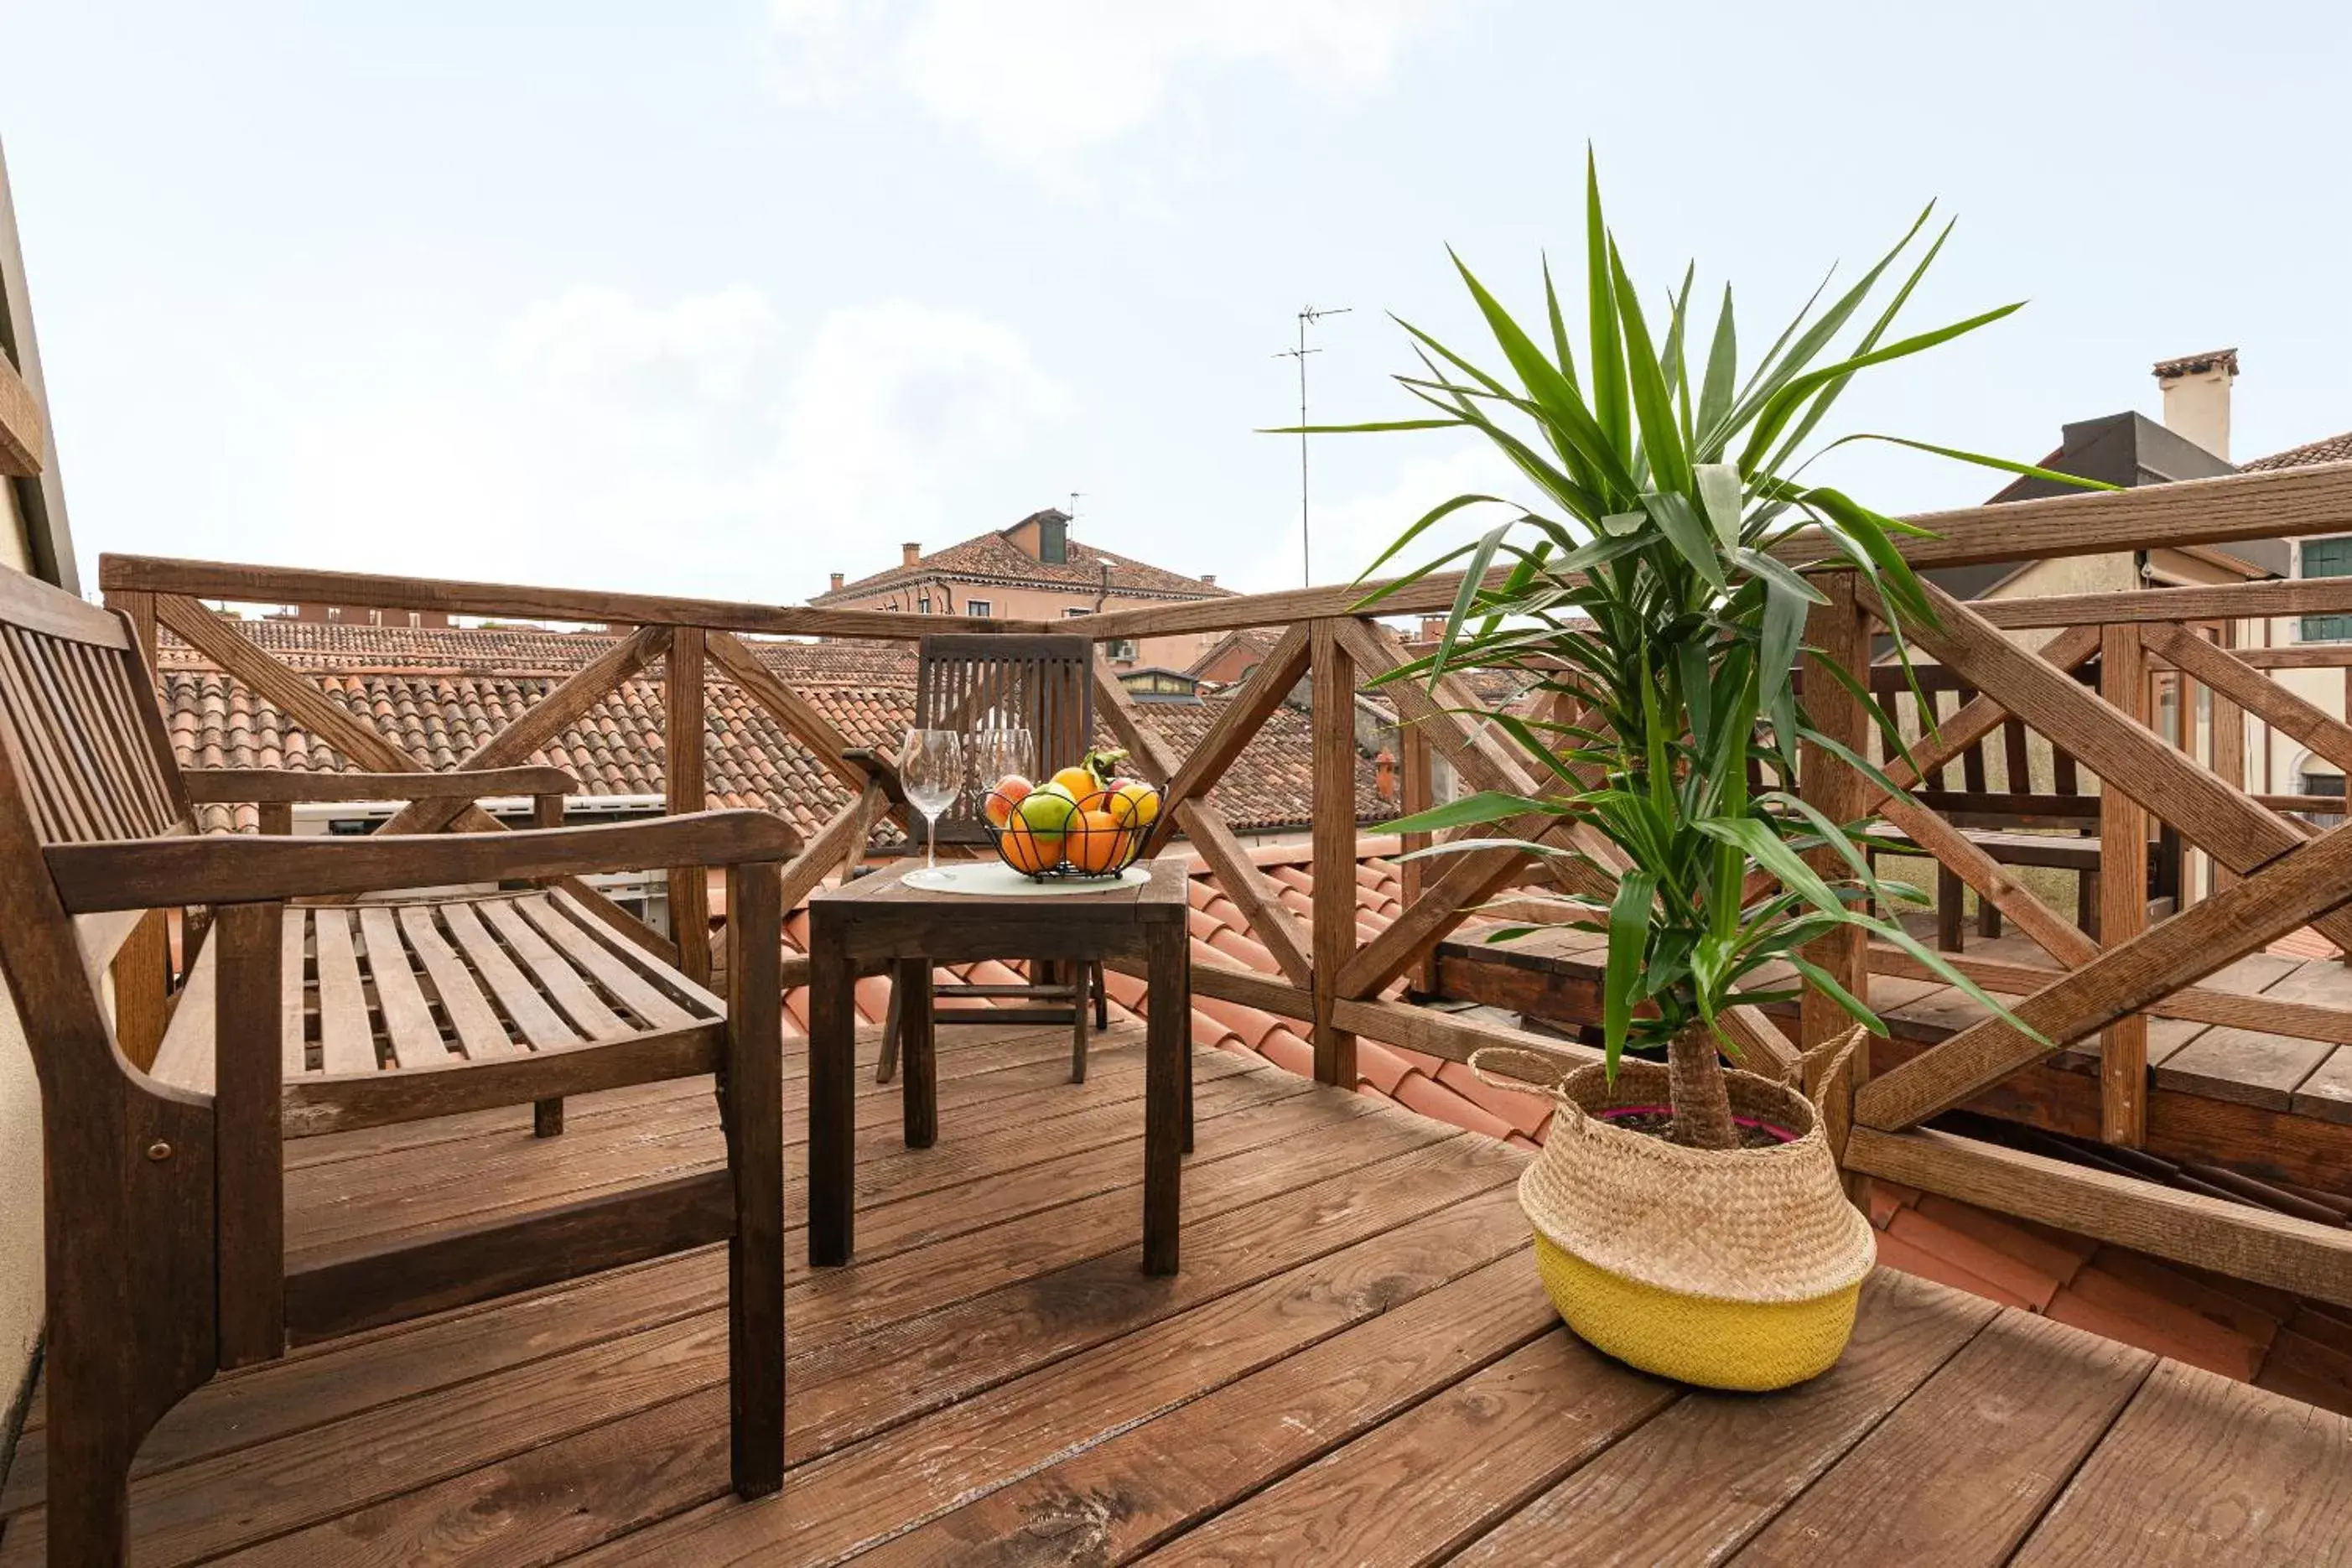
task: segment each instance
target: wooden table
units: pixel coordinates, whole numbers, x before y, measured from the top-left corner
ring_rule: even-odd
[[[1150,882],[1088,894],[999,898],[959,895],[904,886],[912,861],[816,894],[810,902],[809,1243],[812,1266],[846,1264],[853,1252],[855,982],[862,973],[892,973],[900,982],[905,1141],[911,1147],[929,1147],[937,1133],[936,1066],[928,985],[919,984],[934,966],[1002,958],[1128,961],[1142,965],[1150,988],[1146,1066],[1143,1266],[1148,1274],[1173,1274],[1178,1267],[1181,1158],[1192,1146],[1188,900],[1184,870],[1173,862],[1150,863]]]

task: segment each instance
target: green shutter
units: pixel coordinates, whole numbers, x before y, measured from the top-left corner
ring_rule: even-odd
[[[2305,541],[2301,547],[2301,575],[2309,578],[2352,575],[2352,535]],[[2327,615],[2304,616],[2299,639],[2307,642],[2352,640],[2352,615]]]

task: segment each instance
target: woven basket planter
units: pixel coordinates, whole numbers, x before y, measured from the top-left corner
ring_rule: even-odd
[[[1611,1124],[1602,1112],[1667,1101],[1667,1069],[1660,1064],[1622,1060],[1613,1085],[1599,1064],[1577,1069],[1548,1086],[1480,1073],[1492,1085],[1551,1096],[1558,1107],[1546,1142],[1517,1185],[1544,1285],[1570,1328],[1593,1346],[1635,1367],[1688,1384],[1753,1392],[1784,1387],[1820,1374],[1836,1363],[1851,1334],[1860,1287],[1875,1262],[1873,1229],[1846,1198],[1815,1107],[1796,1090],[1745,1071],[1726,1072],[1733,1112],[1795,1134],[1773,1148],[1705,1151]],[[1501,1056],[1530,1054],[1481,1050],[1472,1065]]]

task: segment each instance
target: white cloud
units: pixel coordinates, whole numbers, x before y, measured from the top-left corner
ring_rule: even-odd
[[[1443,12],[1436,0],[1164,0],[1153,5],[1104,5],[1098,0],[918,0],[852,5],[841,0],[770,0],[782,87],[794,99],[829,103],[883,84],[907,94],[948,126],[970,135],[995,156],[1062,175],[1079,154],[1133,132],[1160,113],[1196,70],[1235,65],[1263,65],[1328,98],[1349,99],[1382,85],[1410,37]]]
[[[298,414],[282,510],[350,564],[391,563],[443,574],[794,600],[822,589],[824,571],[879,569],[887,546],[903,538],[955,539],[1008,520],[973,515],[971,484],[1066,415],[1070,398],[1011,329],[961,310],[898,300],[835,309],[795,334],[760,290],[740,285],[661,303],[607,288],[580,288],[520,311],[476,362],[447,364],[435,380],[381,387],[333,415]]]
[[[1467,437],[1450,451],[1428,450],[1403,459],[1385,486],[1314,500],[1311,510],[1314,577],[1318,584],[1348,581],[1365,570],[1412,523],[1440,503],[1460,494],[1485,494],[1525,500],[1529,489],[1524,479],[1494,447]],[[1517,513],[1499,506],[1464,508],[1432,526],[1381,569],[1383,576],[1421,565]],[[1253,593],[1298,587],[1301,580],[1295,497],[1290,521],[1279,542],[1229,580],[1233,585]]]

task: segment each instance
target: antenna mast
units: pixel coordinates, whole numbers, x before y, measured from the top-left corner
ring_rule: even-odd
[[[1296,359],[1298,375],[1300,441],[1299,458],[1301,507],[1302,584],[1312,586],[1307,438],[1303,427],[1307,424],[1307,355],[1322,351],[1307,347],[1307,326],[1327,316],[1351,313],[1351,308],[1318,309],[1308,304],[1297,311],[1297,337],[1296,348],[1278,352],[1274,357],[1288,357]]]

